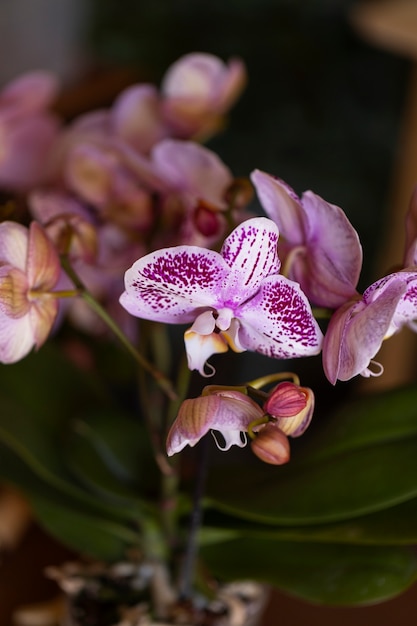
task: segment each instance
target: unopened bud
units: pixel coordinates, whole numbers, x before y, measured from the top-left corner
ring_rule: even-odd
[[[282,382],[276,386],[267,399],[263,407],[266,413],[275,419],[278,427],[287,435],[294,437],[300,436],[306,429],[310,423],[314,409],[314,395],[311,389],[307,388],[301,387],[291,382]]]
[[[257,457],[266,463],[276,465],[281,465],[287,463],[290,458],[290,445],[287,437],[279,427],[274,422],[270,422],[260,429],[256,437],[251,442],[251,446],[252,450]]]

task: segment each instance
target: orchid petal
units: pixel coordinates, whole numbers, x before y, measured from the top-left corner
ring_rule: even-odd
[[[238,336],[243,347],[276,358],[289,358],[314,355],[320,352],[322,340],[322,333],[312,314],[309,302],[298,284],[279,275],[264,280],[257,294],[251,299],[239,307],[239,319],[242,326]]]
[[[207,361],[213,354],[217,354],[227,352],[228,346],[226,341],[219,333],[201,334],[190,329],[184,333],[184,339],[188,362],[188,366],[190,370],[198,370],[200,374],[205,377],[214,375],[215,369]]]
[[[155,164],[156,171],[162,178],[170,183],[177,191],[190,194],[193,198],[203,200],[214,206],[222,209],[226,208],[225,194],[233,179],[231,172],[216,154],[208,149],[194,142],[166,139],[157,144],[152,151],[152,160]]]
[[[161,110],[159,96],[157,89],[153,85],[147,84],[134,85],[124,90],[116,100],[112,108],[111,114],[115,132],[134,146],[141,152],[148,152],[152,146],[164,136],[165,130],[162,121]]]
[[[381,279],[369,287],[364,293],[363,298],[366,304],[380,298],[381,295],[393,282],[406,283],[406,290],[403,296],[399,301],[395,310],[395,313],[392,318],[390,326],[386,332],[385,338],[387,338],[399,330],[405,324],[413,323],[417,318],[417,272],[404,270],[399,272],[391,274]]]
[[[356,293],[355,288],[357,284],[362,264],[362,250],[357,232],[350,223],[342,209],[325,201],[319,196],[308,190],[302,197],[302,203],[305,213],[305,225],[310,267],[309,274],[305,281],[309,286],[304,290],[316,304],[325,306],[334,307],[338,306]],[[300,284],[304,287],[300,279]]]
[[[29,315],[33,332],[33,342],[36,348],[40,348],[48,337],[57,315],[59,306],[58,301],[56,298],[46,296],[33,302]]]
[[[304,243],[304,227],[303,212],[300,200],[298,196],[292,188],[283,181],[264,172],[256,169],[250,176],[255,188],[261,203],[269,218],[273,220],[277,225],[281,235],[287,241],[294,245],[298,245]]]
[[[213,251],[191,246],[177,246],[179,247],[161,249],[138,260],[125,274],[125,290],[120,299],[120,303],[130,314],[147,319],[170,323],[185,323],[193,321],[198,313],[203,312],[204,307],[216,308],[220,301],[221,288],[230,270],[220,255]]]
[[[286,253],[284,263],[286,276],[299,283],[309,299],[319,306],[336,308],[355,294],[362,263],[362,250],[357,233],[347,218],[342,209],[325,201],[319,196],[310,191],[305,192],[300,199],[286,183],[256,169],[251,176],[261,202],[267,214],[278,226],[281,234],[285,240],[283,247]]]
[[[6,364],[15,363],[27,355],[34,346],[32,326],[28,314],[17,319],[12,318],[0,311],[0,362]]]
[[[9,264],[19,269],[24,272],[26,271],[26,260],[28,244],[28,230],[22,225],[16,222],[6,221],[0,224],[0,265]]]
[[[26,274],[17,268],[9,265],[4,265],[0,267],[0,310],[11,318],[20,318],[29,312],[30,304],[27,296],[28,288],[28,282]]]
[[[0,106],[5,106],[17,111],[20,114],[29,114],[41,110],[50,105],[56,96],[58,91],[58,79],[54,74],[47,71],[37,70],[39,71],[28,72],[9,82],[2,90],[0,96]]]
[[[167,452],[169,456],[181,451],[187,445],[192,447],[211,429],[219,431],[224,436],[225,444],[224,451],[234,444],[242,447],[246,444],[240,438],[240,432],[246,432],[250,423],[262,416],[263,412],[259,406],[245,395],[235,391],[232,395],[214,394],[186,400],[182,403],[177,417],[168,435],[167,442]]]
[[[414,187],[408,211],[406,217],[406,239],[404,261],[404,266],[417,265],[417,186]]]
[[[29,240],[27,256],[27,271],[28,281],[32,290],[47,291],[55,287],[61,272],[61,268],[59,258],[53,245],[40,225],[36,222],[32,222],[30,226],[29,235]]]
[[[384,282],[385,289],[378,291],[372,289],[368,293],[368,298],[372,292],[374,299],[367,304],[362,300],[353,299],[338,309],[331,319],[323,343],[323,368],[328,379],[333,385],[338,380],[346,381],[357,375],[366,373],[370,362],[380,349],[381,345],[389,330],[398,305],[407,290],[407,281],[401,278],[401,273],[391,276],[391,280]]]
[[[260,217],[247,220],[234,229],[224,242],[221,252],[222,256],[231,269],[224,291],[225,300],[228,304],[239,303],[249,298],[257,292],[263,280],[268,276],[279,272],[280,264],[277,253],[278,229],[272,220]]]

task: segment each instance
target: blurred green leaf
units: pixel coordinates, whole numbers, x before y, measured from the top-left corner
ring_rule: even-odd
[[[417,579],[417,558],[413,550],[400,547],[396,548],[367,546],[354,546],[331,544],[322,545],[318,544],[283,542],[270,539],[251,538],[250,540],[236,539],[202,548],[202,555],[205,563],[217,577],[228,580],[254,579],[272,584],[293,595],[315,603],[335,605],[363,605],[387,600],[408,588]]]
[[[204,527],[200,530],[200,541],[205,544],[219,542],[232,538],[271,538],[277,540],[326,543],[342,543],[358,545],[408,545],[417,544],[417,499],[413,499],[400,505],[371,514],[336,523],[301,526],[286,526],[254,523],[254,522],[212,511],[206,511]]]
[[[38,521],[50,534],[68,546],[84,554],[108,561],[113,561],[124,558],[129,549],[135,548],[139,545],[140,533],[123,524],[99,515],[94,515],[70,506],[70,502],[60,499],[51,498],[49,494],[42,494],[31,492],[29,499],[32,505]]]
[[[208,502],[219,509],[244,518],[266,523],[288,525],[304,525],[340,521],[371,513],[397,505],[417,496],[417,389],[407,389],[361,399],[332,416],[325,432],[318,432],[305,448],[285,467],[272,467],[256,462],[238,468],[231,466],[211,473],[208,490]]]
[[[95,376],[94,372],[87,372],[79,370],[53,343],[48,343],[38,352],[32,353],[18,363],[5,365],[0,364],[0,407],[4,397],[12,399],[20,406],[29,410],[31,414],[39,414],[45,419],[49,418],[51,425],[55,425],[57,429],[73,412],[90,405],[102,404],[109,401],[109,396],[104,384]]]
[[[10,450],[1,446],[0,452],[1,466],[4,475],[3,479],[19,487],[27,496],[33,508],[38,522],[52,535],[64,544],[90,556],[111,560],[123,557],[129,548],[137,547],[139,540],[139,532],[134,529],[140,527],[131,520],[116,520],[109,514],[103,508],[93,497],[86,501],[82,501],[78,498],[66,494],[41,480],[25,463]]]
[[[118,519],[129,519],[137,520],[143,512],[140,502],[124,504],[105,501],[103,497],[88,491],[78,483],[65,463],[63,452],[65,443],[57,436],[55,425],[51,424],[48,418],[42,418],[18,407],[14,403],[3,399],[0,426],[0,442],[22,461],[35,476],[58,491],[78,501],[78,507],[93,506],[104,515]],[[2,455],[0,455],[0,475],[4,478],[14,480],[7,472],[11,470],[3,462]],[[29,488],[24,482],[28,475],[27,473],[24,478],[20,478],[19,486],[26,492]]]
[[[83,419],[78,419],[71,424],[71,433],[64,451],[66,463],[81,484],[105,498],[122,503],[126,506],[130,503],[137,507],[139,502],[150,495],[154,496],[157,485],[156,465],[152,456],[149,440],[144,428],[138,421],[121,412],[100,411],[90,413]]]

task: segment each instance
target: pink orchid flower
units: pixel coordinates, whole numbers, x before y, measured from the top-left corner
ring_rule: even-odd
[[[164,230],[169,232],[170,244],[183,243],[206,246],[219,240],[224,233],[226,222],[223,212],[228,208],[227,193],[234,180],[231,171],[214,152],[191,141],[167,139],[154,146],[151,155],[151,160],[154,173],[161,181],[166,191],[159,193],[159,202],[161,213],[160,221],[165,226]],[[172,228],[167,228],[171,221],[175,222]]]
[[[178,453],[187,445],[191,447],[195,446],[201,438],[210,431],[216,431],[220,432],[224,440],[223,446],[215,439],[218,446],[221,450],[228,451],[233,444],[243,448],[246,444],[246,433],[250,423],[263,417],[263,411],[259,405],[243,393],[233,390],[220,390],[192,399],[188,399],[183,402],[167,437],[167,452],[168,456]]]
[[[124,140],[142,154],[148,153],[153,146],[168,135],[168,130],[163,119],[162,104],[158,90],[153,85],[145,84],[138,84],[123,90],[114,103],[110,111],[110,121],[113,132],[119,137]]]
[[[212,135],[221,128],[223,116],[231,107],[240,95],[246,83],[246,71],[243,62],[239,59],[232,59],[227,66],[221,59],[213,55],[205,53],[191,53],[180,58],[167,71],[162,81],[161,89],[163,100],[163,106],[165,121],[171,126],[173,136],[184,138],[205,138]]]
[[[10,82],[0,93],[0,185],[6,188],[19,191],[26,190],[43,181],[49,173],[49,162],[58,133],[59,125],[57,118],[51,112],[49,108],[57,93],[58,86],[55,77],[47,72],[38,71],[26,74]]]
[[[61,273],[59,259],[54,248],[40,225],[35,222],[31,223],[29,230],[18,223],[5,221],[0,226],[0,363],[13,363],[25,357],[33,347],[38,348],[44,343],[52,327],[58,311],[58,301],[52,291],[56,286]]]
[[[346,381],[359,374],[366,377],[382,373],[382,367],[373,361],[384,340],[400,330],[402,326],[407,325],[416,331],[417,307],[417,271],[408,269],[388,275],[373,284],[364,292],[362,297],[358,296],[348,301],[335,312],[330,321],[323,343],[323,364],[325,373],[329,381],[333,384],[338,380]],[[369,367],[374,362],[375,371]]]
[[[282,244],[284,273],[291,279],[299,282],[307,297],[317,306],[336,308],[357,294],[356,288],[362,264],[362,250],[357,233],[348,220],[342,209],[325,201],[311,191],[305,192],[300,199],[289,185],[266,173],[256,170],[252,173],[251,178],[265,212],[278,226],[284,240]]]
[[[225,351],[229,346],[236,352],[250,350],[276,358],[289,358],[313,355],[320,352],[322,335],[306,297],[298,284],[278,274],[280,265],[277,253],[278,227],[268,218],[254,218],[241,223],[226,239],[220,253],[195,246],[180,246],[158,250],[136,261],[125,275],[125,290],[120,299],[122,306],[135,316],[160,322],[182,324],[194,322],[185,334],[185,343],[190,369],[196,369],[204,376],[207,359],[213,354]]]
[[[200,397],[185,400],[182,404],[167,437],[167,452],[169,456],[179,452],[188,444],[191,448],[210,431],[219,431],[223,438],[222,445],[213,433],[217,446],[224,451],[229,450],[233,444],[243,448],[247,442],[246,433],[250,430],[252,451],[266,463],[281,464],[289,461],[289,449],[288,436],[299,437],[309,425],[314,408],[314,395],[312,391],[289,382],[284,382],[275,387],[262,408],[244,393],[238,390],[212,386],[205,387]]]

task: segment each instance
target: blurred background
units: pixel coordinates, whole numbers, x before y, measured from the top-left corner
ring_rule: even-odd
[[[413,73],[413,55],[405,51],[398,55],[391,45],[374,45],[357,26],[358,0],[211,0],[205,3],[192,0],[122,0],[0,0],[0,80],[2,84],[23,71],[39,68],[51,69],[61,75],[64,92],[56,107],[68,119],[89,108],[109,105],[121,88],[137,80],[158,83],[168,66],[180,56],[193,50],[214,53],[224,59],[239,55],[247,65],[249,81],[245,94],[231,113],[228,129],[208,143],[237,176],[246,176],[256,167],[281,177],[299,193],[309,189],[343,208],[359,233],[366,254],[360,288],[364,288],[374,280],[386,224],[399,196],[394,193],[404,139],[407,133],[409,99]],[[66,551],[43,536],[39,529],[31,528],[19,551],[5,554],[0,565],[0,626],[9,626],[12,607],[22,600],[14,584],[24,568],[25,603],[48,593],[51,587],[40,581],[38,591],[31,583],[28,556],[34,571],[67,555]],[[378,618],[380,626],[391,624],[390,607],[399,626],[411,626],[415,620],[399,599],[376,609],[351,610],[314,608],[276,595],[266,623],[274,625],[279,611],[281,626],[312,626],[316,624],[367,624]],[[371,3],[376,9],[381,3],[375,0]],[[402,205],[397,211],[402,214],[407,207]],[[411,592],[407,600],[414,602]]]

